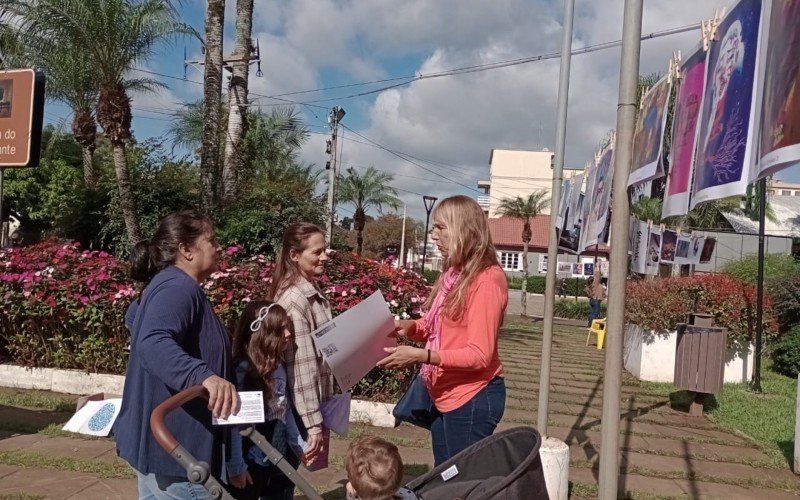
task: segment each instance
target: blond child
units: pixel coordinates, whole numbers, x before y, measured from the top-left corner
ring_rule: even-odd
[[[398,449],[394,444],[377,437],[364,437],[351,443],[347,454],[346,467],[348,482],[346,487],[348,500],[396,500],[417,499],[416,495],[406,488],[399,488],[403,475],[403,464]]]

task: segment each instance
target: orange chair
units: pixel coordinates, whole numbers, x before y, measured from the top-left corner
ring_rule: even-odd
[[[606,318],[592,320],[591,328],[588,328],[588,332],[586,345],[588,346],[592,333],[596,334],[597,338],[597,349],[599,350],[603,348],[604,339],[606,328]]]

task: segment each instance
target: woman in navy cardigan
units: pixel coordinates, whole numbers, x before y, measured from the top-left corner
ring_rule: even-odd
[[[126,324],[132,333],[130,357],[127,370],[121,411],[114,428],[118,454],[137,471],[140,499],[195,498],[211,498],[202,486],[189,483],[184,470],[156,442],[149,428],[150,414],[157,405],[176,393],[193,385],[202,384],[209,392],[209,403],[195,400],[174,411],[166,421],[178,441],[196,458],[210,464],[212,473],[218,477],[223,475],[224,451],[228,430],[225,426],[211,426],[211,415],[226,417],[237,410],[239,402],[235,386],[229,382],[232,376],[231,349],[229,336],[200,286],[217,268],[219,249],[210,219],[196,211],[183,211],[168,215],[162,221],[152,240],[137,243],[131,254],[131,277],[147,284],[139,299],[132,304],[126,314]],[[247,471],[230,471],[229,480],[232,484],[245,481]]]

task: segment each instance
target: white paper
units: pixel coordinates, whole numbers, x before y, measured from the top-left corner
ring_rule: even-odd
[[[96,401],[89,401],[79,410],[73,416],[64,426],[62,430],[73,432],[97,436],[107,436],[109,433],[120,411],[122,399],[119,398]]]
[[[265,420],[265,414],[263,396],[262,391],[243,391],[238,393],[240,398],[241,403],[240,408],[237,414],[231,415],[226,419],[212,417],[212,425],[218,425],[247,424],[258,423],[263,423]]]
[[[380,291],[376,292],[356,306],[341,314],[312,333],[312,337],[316,347],[326,361],[342,390],[347,391],[360,381],[379,361],[388,355],[383,348],[396,346],[396,340],[389,335],[394,331],[394,320],[387,304]]]

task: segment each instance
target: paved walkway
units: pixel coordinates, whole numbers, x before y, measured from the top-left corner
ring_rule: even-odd
[[[795,498],[800,491],[800,480],[790,472],[785,461],[763,451],[747,438],[723,431],[704,418],[692,418],[670,408],[669,398],[649,392],[628,375],[624,378],[620,434],[621,459],[620,490],[629,498]],[[4,407],[0,411],[0,458],[0,498],[107,499],[136,498],[136,486],[128,468],[114,456],[113,443],[106,439],[85,439],[61,435],[52,431],[12,435],[9,429],[22,426],[33,432],[51,422],[63,422],[68,414]],[[555,325],[549,427],[550,434],[570,444],[572,498],[595,498],[596,492],[603,387],[601,374],[604,352],[586,346],[582,328],[564,325]],[[537,324],[509,316],[501,339],[501,355],[506,367],[508,402],[501,428],[536,424],[540,331]],[[406,466],[407,479],[423,473],[431,467],[432,459],[427,432],[405,425],[390,430],[357,425],[351,429],[351,437],[372,433],[390,439],[400,447]],[[343,465],[348,439],[332,439],[331,468],[309,475],[310,481],[328,498],[344,498],[345,475]],[[25,422],[8,421],[21,411]]]

